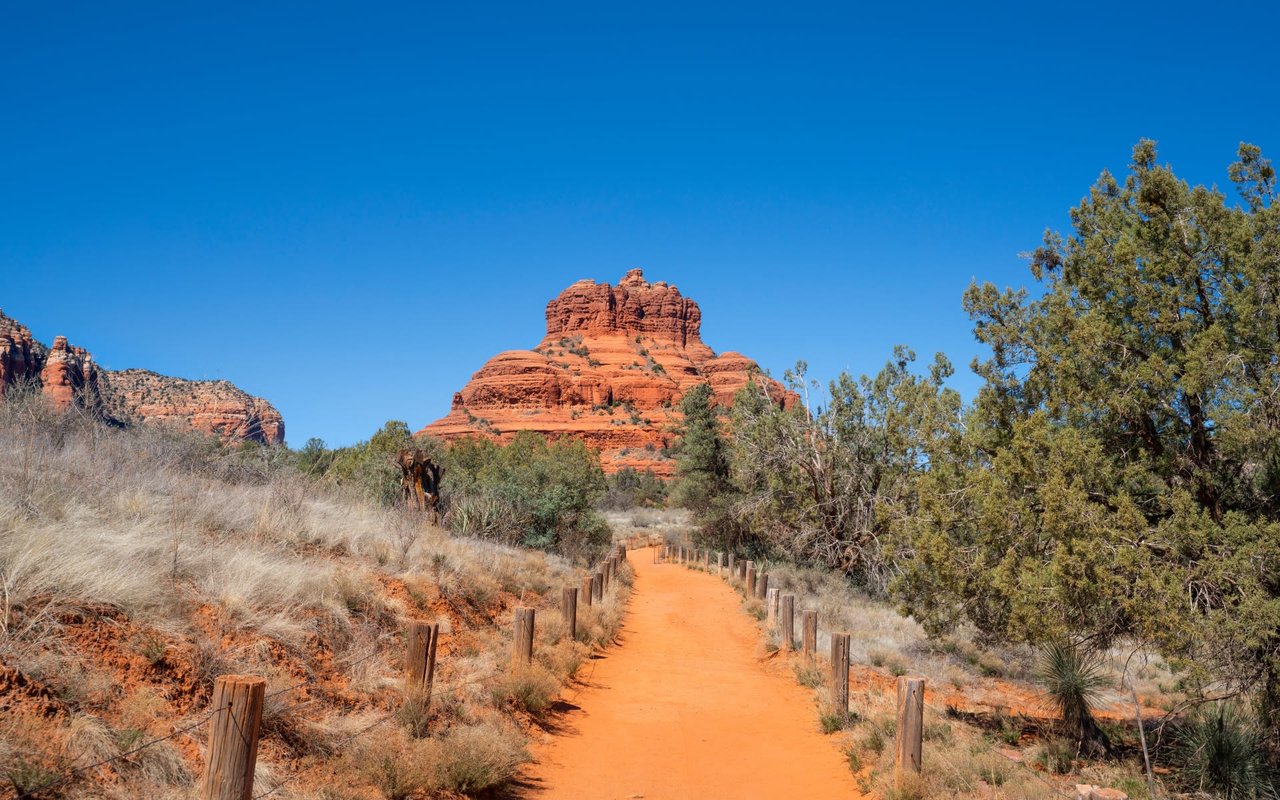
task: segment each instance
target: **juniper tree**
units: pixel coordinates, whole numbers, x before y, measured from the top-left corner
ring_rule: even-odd
[[[1069,236],[1048,233],[1029,263],[1042,294],[973,285],[963,298],[979,339],[991,348],[991,358],[973,365],[985,381],[967,418],[963,445],[948,462],[936,464],[920,482],[920,511],[896,525],[912,557],[896,588],[906,608],[936,632],[967,618],[988,636],[1035,642],[1066,640],[1099,647],[1128,636],[1153,644],[1188,667],[1190,677],[1218,693],[1252,692],[1275,747],[1280,738],[1280,208],[1275,201],[1275,172],[1256,147],[1243,144],[1229,174],[1240,198],[1233,202],[1214,188],[1191,187],[1158,161],[1154,142],[1142,141],[1135,148],[1130,173],[1122,182],[1105,172],[1074,211]]]

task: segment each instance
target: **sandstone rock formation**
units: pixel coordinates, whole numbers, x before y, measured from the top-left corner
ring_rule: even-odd
[[[51,349],[37,342],[26,327],[0,312],[0,398],[12,387],[25,384],[38,388],[50,403],[60,410],[77,407],[122,424],[164,423],[219,436],[226,440],[249,440],[272,444],[284,442],[284,422],[278,411],[265,400],[251,396],[226,381],[195,381],[159,375],[145,370],[112,371],[99,369],[86,349],[71,345],[64,336],[57,336]]]
[[[508,439],[519,430],[533,430],[549,436],[578,437],[600,452],[604,469],[611,473],[627,466],[670,477],[675,468],[667,449],[673,442],[672,428],[679,422],[678,404],[685,391],[701,383],[710,383],[718,404],[729,406],[735,393],[754,378],[781,405],[797,401],[776,382],[762,375],[754,361],[732,351],[717,355],[700,337],[701,312],[697,303],[666,282],[648,282],[639,268],[629,271],[616,286],[585,280],[574,283],[546,305],[546,335],[535,349],[508,351],[491,358],[454,397],[450,413],[419,431],[448,440],[477,435]]]
[[[169,424],[219,436],[225,440],[247,440],[271,444],[284,442],[284,422],[278,411],[263,399],[251,396],[226,380],[191,380],[166,376],[140,369],[109,372],[103,395],[105,407],[110,416],[125,423]]]

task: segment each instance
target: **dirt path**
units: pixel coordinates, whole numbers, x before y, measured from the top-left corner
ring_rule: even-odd
[[[645,548],[628,554],[638,576],[620,644],[584,668],[585,687],[567,697],[574,707],[559,720],[559,729],[533,745],[534,764],[526,776],[529,798],[582,800],[692,798],[853,798],[862,797],[834,740],[819,733],[812,693],[796,683],[791,670],[780,657],[763,661],[758,657],[759,635],[752,620],[739,609],[739,597],[718,577],[668,564],[652,564],[652,551]]]

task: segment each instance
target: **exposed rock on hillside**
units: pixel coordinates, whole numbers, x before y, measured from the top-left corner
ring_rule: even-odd
[[[669,476],[675,467],[665,449],[673,443],[672,427],[679,422],[678,403],[686,390],[701,383],[710,383],[719,404],[730,405],[734,394],[754,377],[780,405],[796,402],[778,383],[759,374],[757,363],[733,351],[718,355],[700,339],[701,312],[697,303],[666,282],[647,282],[639,268],[629,271],[616,286],[587,280],[574,283],[546,305],[546,336],[535,349],[504,352],[490,359],[454,397],[450,413],[420,431],[448,440],[477,434],[507,439],[519,430],[533,430],[547,435],[579,437],[601,452],[604,469],[610,473],[627,466]]]
[[[263,399],[251,396],[226,380],[191,380],[160,375],[146,370],[130,369],[110,373],[103,393],[106,410],[112,417],[127,423],[143,422],[173,424],[216,435],[227,440],[249,440],[267,443],[278,443],[284,441],[284,422],[278,411]]]
[[[55,407],[65,410],[76,406],[125,424],[160,423],[175,425],[233,440],[249,440],[272,444],[284,441],[284,424],[281,415],[265,400],[251,396],[226,381],[195,381],[159,375],[145,370],[112,371],[99,369],[90,354],[83,348],[69,344],[65,336],[57,336],[51,349],[37,342],[26,327],[0,312],[0,397],[12,386],[27,384],[37,387]]]

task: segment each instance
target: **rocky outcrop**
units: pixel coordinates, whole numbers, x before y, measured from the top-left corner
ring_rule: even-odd
[[[37,388],[54,407],[60,410],[80,408],[121,424],[165,424],[214,435],[230,441],[248,440],[269,444],[283,443],[285,434],[282,416],[268,401],[251,396],[226,381],[196,381],[159,375],[145,370],[108,371],[100,369],[86,349],[71,345],[64,336],[57,336],[51,349],[36,342],[27,328],[0,312],[0,397],[14,386],[29,385]]]
[[[678,405],[685,391],[698,384],[710,383],[717,403],[728,407],[735,393],[754,379],[780,405],[797,401],[776,382],[762,375],[756,362],[732,351],[718,355],[701,340],[701,311],[697,303],[666,282],[649,283],[638,269],[628,272],[616,286],[587,280],[574,283],[546,305],[546,335],[534,350],[513,350],[492,357],[454,397],[449,414],[419,431],[448,440],[480,434],[506,440],[519,430],[533,430],[552,437],[565,436],[580,438],[599,451],[607,473],[629,466],[669,477],[675,469],[667,448],[673,443],[672,428],[679,423]]]
[[[11,387],[35,382],[38,378],[45,350],[33,338],[29,329],[0,312],[0,397]]]
[[[75,406],[92,410],[101,409],[101,399],[98,370],[89,353],[84,348],[69,345],[65,336],[56,336],[52,347],[48,352],[39,378],[44,396],[59,410],[65,410]]]
[[[130,369],[108,373],[103,395],[107,413],[117,420],[132,424],[141,423],[169,425],[216,435],[226,440],[245,440],[279,444],[284,438],[284,423],[280,414],[265,400],[251,396],[225,380],[191,380],[160,375],[146,370]]]

